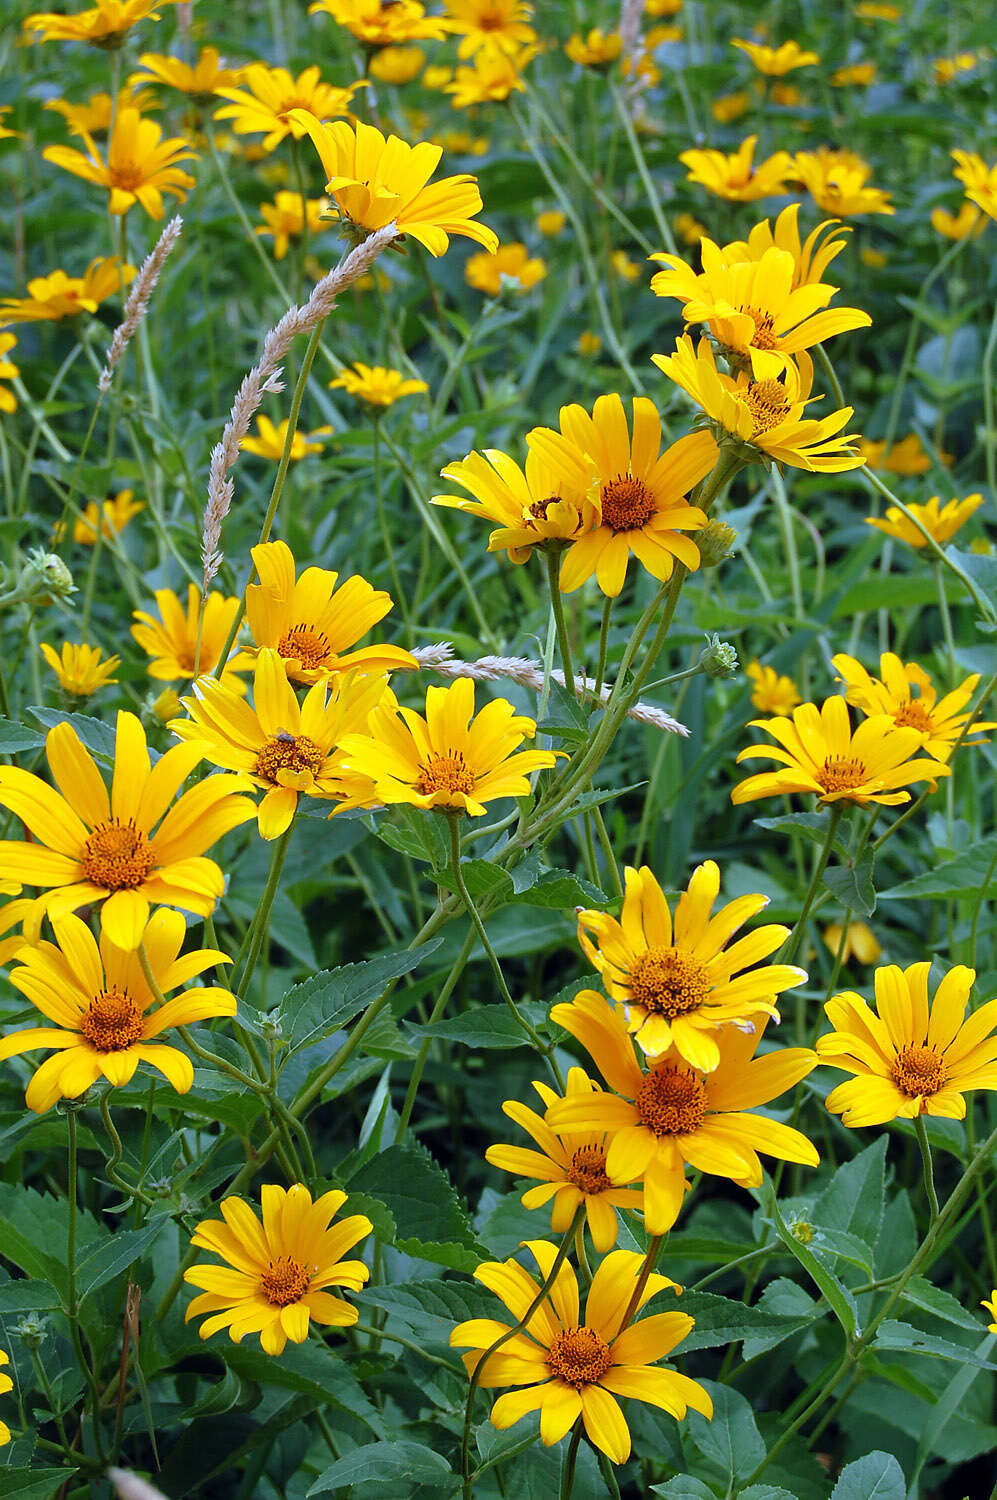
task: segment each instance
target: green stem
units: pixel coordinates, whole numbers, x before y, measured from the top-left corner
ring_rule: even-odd
[[[296,812],[287,828],[277,841],[273,849],[267,880],[248,935],[248,950],[240,978],[237,991],[240,998],[245,999],[267,932],[271,910],[279,887],[279,883],[295,822]]]
[[[824,842],[816,863],[800,914],[780,954],[780,963],[790,963],[795,959],[804,938],[806,925],[815,901],[832,849],[838,827],[844,812],[844,803],[838,802],[830,806],[828,826]]]
[[[930,1215],[930,1222],[933,1226],[940,1213],[934,1179],[932,1157],[923,1116],[919,1114],[914,1121],[914,1125],[922,1160],[926,1194],[928,1199]]]
[[[572,659],[562,597],[558,582],[561,558],[560,552],[549,547],[544,549],[544,556],[548,588],[555,625],[564,679],[564,688],[572,697],[576,696],[576,691]]]
[[[992,500],[997,504],[997,432],[995,428],[994,394],[993,387],[994,382],[993,373],[994,357],[997,350],[997,305],[995,307],[984,352],[982,372],[983,400],[985,417],[984,435],[985,468],[988,486]]]
[[[667,251],[673,255],[677,255],[677,248],[669,225],[662,209],[660,199],[651,176],[643,149],[633,124],[633,120],[618,85],[611,80],[610,89],[617,112],[623,126],[644,190],[645,196]]]
[[[406,1093],[395,1137],[395,1145],[400,1144],[408,1128],[421,1080],[432,1044],[431,1037],[424,1037],[420,1045]],[[452,993],[465,966],[476,937],[475,929],[471,927],[430,1014],[428,1024],[432,1024],[441,1018]]]
[[[614,600],[608,596],[604,599],[601,619],[594,692],[597,702],[600,697],[605,678],[608,652],[608,638],[612,609]]]
[[[78,1149],[75,1100],[71,1102],[71,1106],[67,1113],[68,1139],[68,1153],[67,1244],[66,1253],[67,1275],[67,1317],[75,1356],[89,1387],[91,1401],[93,1438],[98,1458],[104,1462],[104,1450],[100,1419],[100,1391],[96,1376],[84,1351],[80,1327],[76,1275]]]
[[[574,1483],[578,1453],[583,1431],[582,1421],[579,1419],[574,1427],[570,1443],[564,1459],[559,1495],[559,1500],[570,1500]]]

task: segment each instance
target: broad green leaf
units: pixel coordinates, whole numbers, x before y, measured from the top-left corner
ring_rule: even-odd
[[[59,1295],[53,1286],[46,1281],[33,1279],[3,1282],[0,1286],[0,1316],[15,1317],[27,1312],[57,1310],[61,1307]]]
[[[0,754],[16,754],[23,751],[37,749],[44,744],[45,736],[36,730],[5,718],[0,718]]]
[[[449,861],[450,846],[446,830],[439,815],[423,809],[407,806],[398,806],[378,820],[375,831],[378,838],[391,847],[431,866],[434,871],[442,870]]]
[[[43,707],[33,706],[24,710],[33,718],[38,720],[47,730],[62,722],[67,722],[73,728],[86,749],[108,761],[113,761],[115,749],[115,730],[113,726],[79,713],[68,713]],[[150,747],[150,759],[154,761],[158,758],[156,751]]]
[[[884,1180],[887,1137],[883,1136],[838,1168],[814,1205],[814,1220],[817,1225],[853,1234],[871,1247],[876,1244],[883,1223],[884,1211]]]
[[[693,1350],[720,1347],[749,1337],[766,1339],[769,1347],[809,1326],[814,1319],[814,1312],[800,1316],[782,1316],[760,1306],[749,1306],[740,1301],[704,1292],[700,1293],[689,1291],[674,1303],[676,1310],[690,1314],[695,1320],[695,1325],[680,1345],[683,1355]],[[663,1293],[655,1307],[656,1312],[664,1310],[671,1305]]]
[[[873,880],[874,864],[872,853],[867,851],[855,865],[833,866],[825,870],[823,880],[824,884],[843,906],[866,917],[870,916],[875,912],[877,901]]]
[[[795,1331],[799,1325],[807,1326],[825,1313],[807,1291],[786,1277],[778,1277],[766,1286],[751,1311],[767,1315],[775,1320],[775,1326],[768,1329],[754,1327],[744,1335],[743,1354],[745,1361],[776,1346]]]
[[[358,1296],[359,1305],[379,1308],[403,1323],[420,1339],[449,1346],[450,1333],[457,1324],[470,1318],[502,1316],[501,1305],[493,1294],[476,1282],[438,1279],[427,1279],[408,1283],[402,1286],[382,1286],[367,1288]]]
[[[134,1230],[116,1230],[112,1237],[99,1245],[87,1256],[77,1262],[77,1291],[81,1302],[98,1289],[127,1270],[129,1266],[148,1251],[171,1221],[169,1215],[160,1215]]]
[[[662,1484],[651,1486],[651,1493],[662,1497],[666,1500],[717,1500],[717,1492],[706,1485],[704,1481],[690,1475],[681,1475],[673,1478]]]
[[[505,1004],[492,1004],[473,1008],[461,1015],[423,1025],[409,1025],[408,1030],[418,1037],[439,1038],[477,1048],[492,1049],[506,1049],[532,1044],[528,1036]],[[519,1004],[520,1011],[536,1029],[545,1019],[549,1007],[538,1004]]]
[[[801,1240],[797,1239],[784,1222],[769,1180],[764,1202],[779,1237],[793,1256],[808,1273],[824,1295],[849,1339],[853,1337],[857,1326],[857,1309],[851,1293]]]
[[[424,1147],[417,1144],[390,1147],[376,1156],[351,1179],[349,1186],[382,1202],[394,1216],[398,1233],[395,1243],[397,1248],[416,1257],[471,1272],[482,1259],[469,1218],[449,1179]]]
[[[889,1276],[904,1269],[916,1251],[918,1243],[917,1229],[909,1197],[904,1190],[899,1190],[890,1201],[883,1216],[882,1229],[877,1239],[875,1255],[876,1276],[882,1277]]]
[[[438,1494],[451,1494],[460,1484],[460,1477],[453,1472],[445,1459],[428,1447],[414,1442],[400,1440],[366,1445],[357,1448],[328,1468],[306,1492],[309,1497],[340,1493],[349,1486],[364,1486],[363,1493],[372,1485],[395,1485],[404,1481],[413,1485],[431,1483]]]
[[[972,1350],[963,1345],[936,1335],[930,1334],[901,1321],[885,1320],[877,1330],[874,1347],[922,1355],[927,1355],[997,1371],[997,1363],[980,1359]]]
[[[904,1285],[903,1300],[923,1311],[977,1335],[981,1332],[981,1320],[986,1314],[968,1311],[957,1298],[919,1276],[914,1276]]]
[[[916,1494],[919,1476],[926,1461],[937,1451],[940,1438],[950,1422],[962,1408],[970,1388],[979,1373],[975,1363],[955,1372],[951,1381],[936,1402],[920,1438],[910,1478],[910,1494]],[[994,1343],[994,1337],[988,1334],[980,1342],[973,1353],[979,1357],[992,1351]]]
[[[292,1053],[302,1050],[334,1034],[383,993],[390,983],[413,970],[440,945],[438,937],[416,949],[377,957],[368,961],[321,972],[293,987],[280,1002],[279,1013]]]
[[[997,835],[991,835],[978,841],[969,849],[940,864],[935,870],[926,872],[879,894],[881,900],[944,899],[979,893],[984,890],[988,879],[993,880],[994,859],[997,854]]]
[[[340,1408],[355,1417],[379,1437],[385,1437],[383,1419],[368,1398],[354,1373],[343,1359],[331,1356],[331,1351],[317,1343],[307,1342],[300,1345],[288,1344],[279,1360],[271,1358],[259,1348],[253,1349],[247,1343],[224,1348],[224,1364],[244,1379],[253,1381],[262,1386],[274,1386],[313,1398],[318,1405]],[[203,1356],[204,1344],[199,1347]]]
[[[51,1500],[59,1491],[80,1470],[63,1466],[59,1468],[19,1467],[0,1467],[0,1494],[7,1500]]]
[[[755,826],[774,832],[796,831],[813,843],[819,846],[823,845],[827,836],[829,819],[827,814],[811,813],[793,813],[769,818],[755,819]],[[843,855],[847,854],[847,845],[843,837],[836,837],[831,845]]]
[[[750,1487],[739,1492],[738,1500],[797,1500],[796,1496],[788,1490],[782,1487],[761,1483]]]
[[[714,1402],[713,1420],[709,1421],[697,1412],[690,1412],[689,1419],[690,1436],[705,1459],[716,1464],[727,1479],[734,1482],[750,1474],[765,1457],[765,1444],[758,1430],[750,1403],[740,1392],[731,1387],[704,1382]]]
[[[903,1472],[896,1458],[892,1454],[876,1451],[849,1464],[843,1469],[833,1490],[831,1500],[906,1500],[907,1488]]]
[[[0,1251],[3,1257],[31,1277],[50,1282],[64,1297],[68,1289],[65,1259],[68,1225],[67,1201],[16,1184],[0,1183]],[[79,1258],[103,1237],[103,1232],[88,1213],[77,1212],[77,1253]]]

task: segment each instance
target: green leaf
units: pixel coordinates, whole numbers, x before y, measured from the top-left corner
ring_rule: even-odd
[[[539,731],[573,743],[582,744],[589,739],[589,714],[572,694],[559,682],[552,680],[550,684],[550,693],[547,716],[538,726]]]
[[[449,861],[450,847],[443,817],[437,813],[403,805],[392,808],[390,813],[379,820],[375,830],[377,837],[394,849],[430,865],[434,871],[442,870]]]
[[[22,751],[40,748],[45,743],[45,737],[37,731],[5,718],[0,718],[0,754],[15,754]]]
[[[59,1468],[15,1467],[0,1467],[0,1492],[6,1500],[50,1500],[80,1470],[64,1466]]]
[[[0,1317],[5,1316],[13,1317],[29,1312],[58,1310],[61,1306],[59,1294],[51,1284],[43,1280],[25,1279],[0,1283]]]
[[[871,1247],[876,1244],[882,1227],[884,1215],[884,1181],[887,1138],[883,1136],[838,1168],[814,1205],[814,1220],[817,1225],[855,1235]]]
[[[767,1348],[808,1327],[814,1320],[813,1310],[802,1316],[784,1316],[760,1306],[747,1306],[743,1302],[705,1292],[700,1293],[689,1291],[675,1302],[675,1309],[694,1317],[695,1325],[680,1346],[683,1355],[694,1350],[719,1347],[748,1338],[765,1338]],[[664,1310],[666,1298],[656,1305],[656,1311]]]
[[[952,1294],[934,1286],[923,1277],[914,1276],[907,1282],[903,1292],[903,1300],[923,1311],[979,1336],[981,1328],[981,1315],[974,1316]]]
[[[829,823],[828,814],[808,813],[792,813],[769,818],[755,819],[755,826],[771,831],[796,831],[815,845],[822,846],[826,839]],[[835,837],[831,846],[843,855],[847,855],[847,845],[843,837]]]
[[[85,747],[93,753],[109,761],[113,761],[115,750],[115,730],[109,725],[83,714],[69,713],[43,707],[31,706],[24,711],[49,729],[62,722],[70,724]],[[150,748],[150,757],[153,761],[158,758],[155,751]]]
[[[225,1347],[224,1364],[243,1379],[309,1396],[320,1406],[337,1407],[355,1417],[379,1437],[386,1435],[382,1418],[365,1394],[357,1378],[342,1358],[330,1358],[330,1350],[320,1344],[308,1342],[299,1345],[288,1344],[279,1360],[247,1345]],[[198,1346],[203,1357],[204,1344]]]
[[[122,1274],[152,1246],[171,1221],[169,1215],[160,1215],[135,1230],[116,1230],[110,1239],[102,1243],[89,1255],[77,1263],[77,1288],[80,1302],[117,1276]]]
[[[422,1025],[409,1024],[408,1030],[416,1036],[438,1038],[473,1047],[488,1049],[508,1049],[532,1043],[505,1004],[493,1004],[474,1008],[461,1015]],[[539,1004],[520,1004],[519,1009],[536,1028],[546,1019],[547,1007]]]
[[[964,1345],[935,1335],[929,1334],[904,1322],[889,1320],[882,1322],[877,1331],[874,1347],[936,1357],[991,1370],[997,1370],[997,1364],[982,1359]]]
[[[765,1207],[780,1238],[792,1255],[808,1273],[824,1295],[849,1339],[853,1338],[857,1325],[857,1309],[851,1294],[809,1248],[794,1236],[784,1222],[769,1179],[765,1199]]]
[[[352,1485],[395,1484],[404,1481],[414,1484],[431,1483],[438,1494],[448,1494],[460,1486],[460,1477],[451,1470],[443,1457],[424,1445],[409,1441],[396,1441],[366,1445],[356,1448],[325,1471],[306,1493],[310,1496],[336,1493]]]
[[[871,916],[875,911],[877,902],[873,880],[874,860],[871,851],[867,850],[855,865],[832,866],[824,871],[823,883],[843,906],[866,917]]]
[[[752,1309],[754,1313],[765,1313],[775,1320],[774,1326],[768,1329],[752,1324],[752,1330],[744,1335],[743,1354],[745,1361],[775,1347],[794,1332],[801,1323],[805,1327],[823,1315],[823,1311],[805,1289],[785,1277],[778,1277],[767,1285]]]
[[[910,1479],[910,1493],[917,1494],[917,1482],[924,1464],[933,1452],[939,1451],[937,1445],[942,1434],[950,1421],[961,1409],[971,1386],[978,1373],[978,1366],[969,1365],[954,1374],[952,1380],[937,1400],[920,1437]],[[993,1336],[987,1334],[974,1351],[977,1357],[989,1352],[993,1345]]]
[[[797,1500],[796,1496],[791,1492],[783,1487],[766,1484],[751,1485],[750,1487],[739,1492],[738,1500]]]
[[[415,1257],[469,1272],[473,1271],[482,1258],[469,1218],[449,1179],[425,1148],[418,1144],[389,1147],[366,1164],[350,1182],[349,1188],[366,1193],[385,1204],[394,1217],[397,1227],[396,1248]]]
[[[67,1241],[68,1213],[66,1201],[16,1184],[0,1183],[0,1245],[3,1257],[31,1277],[50,1282],[64,1297],[68,1289],[64,1252]],[[77,1214],[77,1230],[79,1253],[102,1238],[102,1231],[88,1213]]]
[[[689,1475],[682,1475],[672,1478],[663,1484],[651,1486],[651,1493],[663,1497],[667,1500],[716,1500],[716,1491],[711,1489],[701,1480]]]
[[[736,1484],[737,1479],[751,1473],[765,1457],[765,1444],[758,1430],[751,1406],[743,1395],[731,1387],[704,1382],[714,1402],[713,1420],[709,1421],[697,1412],[690,1412],[689,1421],[690,1435],[704,1457],[717,1465],[726,1478]]]
[[[279,1015],[290,1044],[289,1053],[300,1051],[334,1034],[383,993],[390,983],[413,970],[440,945],[442,939],[436,938],[414,950],[380,956],[362,963],[348,965],[318,973],[288,991],[280,1002]]]
[[[988,879],[993,879],[994,860],[997,855],[997,834],[978,841],[970,848],[939,865],[936,869],[917,876],[889,890],[878,893],[882,900],[944,899],[982,892]]]
[[[403,1286],[382,1286],[365,1289],[358,1297],[359,1305],[379,1308],[400,1321],[420,1339],[449,1346],[450,1333],[455,1325],[470,1318],[497,1316],[498,1305],[493,1294],[475,1282],[428,1279],[408,1283]]]
[[[907,1487],[903,1472],[897,1460],[893,1455],[879,1450],[849,1464],[843,1469],[833,1490],[831,1500],[906,1500]]]

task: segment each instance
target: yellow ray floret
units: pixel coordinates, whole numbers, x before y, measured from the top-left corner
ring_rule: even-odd
[[[161,681],[192,680],[199,675],[215,671],[240,608],[239,598],[212,591],[202,600],[200,591],[194,583],[188,583],[186,610],[173,590],[156,590],[155,598],[160,618],[144,611],[134,610],[135,623],[131,628],[131,635],[151,659],[148,668],[149,676]],[[244,691],[231,658],[221,679],[234,691]]]
[[[352,367],[345,367],[337,377],[328,383],[330,389],[342,388],[351,396],[369,406],[377,408],[388,407],[407,395],[426,393],[429,389],[428,384],[421,379],[407,378],[401,370],[379,366],[370,366],[361,361],[355,361]]]
[[[214,119],[231,121],[231,129],[237,134],[264,134],[263,151],[270,152],[289,135],[296,140],[302,139],[308,130],[300,117],[303,111],[319,122],[347,114],[354,94],[366,84],[358,82],[344,88],[333,86],[321,80],[319,66],[311,66],[295,77],[286,68],[269,67],[262,63],[252,63],[242,71],[243,88],[220,87],[215,91],[219,97],[230,102],[215,110]]]
[[[948,761],[970,715],[963,712],[979,683],[979,674],[973,674],[941,698],[928,673],[916,662],[903,663],[894,653],[885,652],[880,657],[880,678],[874,678],[860,662],[845,653],[839,653],[831,659],[847,689],[846,700],[867,715],[889,714],[897,725],[918,728],[924,736],[923,748],[926,753],[942,761]],[[997,728],[997,723],[975,721],[970,736]],[[978,746],[986,741],[970,737],[964,743]]]
[[[928,547],[930,538],[940,545],[950,540],[982,505],[985,498],[980,492],[958,499],[952,499],[943,505],[936,495],[923,504],[909,503],[906,507],[927,532],[928,536],[906,515],[897,506],[888,506],[885,518],[875,517],[866,518],[866,524],[917,549]]]
[[[115,655],[102,660],[101,648],[64,642],[59,653],[48,643],[41,643],[39,648],[46,661],[55,674],[63,691],[78,697],[88,697],[105,685],[118,681],[111,675],[120,664],[121,658]]]
[[[829,264],[846,246],[849,228],[838,224],[836,220],[827,220],[818,225],[805,239],[801,241],[798,222],[800,204],[792,203],[780,212],[773,228],[767,218],[753,227],[746,241],[734,241],[723,246],[722,253],[728,264],[746,260],[759,261],[768,249],[775,247],[791,254],[794,264],[793,287],[799,287],[822,281],[824,272]],[[697,244],[706,231],[700,231],[692,242]]]
[[[384,4],[382,0],[315,0],[309,7],[309,14],[325,13],[372,51],[405,42],[441,38],[446,34],[443,20],[426,15],[425,8],[418,0],[395,0],[390,4]]]
[[[55,145],[45,148],[43,157],[77,176],[106,189],[109,194],[109,212],[123,216],[136,201],[157,221],[164,216],[163,194],[167,193],[182,201],[194,184],[193,178],[176,164],[196,156],[186,139],[179,137],[163,139],[161,126],[143,117],[131,107],[118,110],[105,158],[89,133],[81,132],[87,150],[86,154],[70,147]]]
[[[747,138],[732,156],[715,149],[692,149],[679,154],[679,160],[689,169],[687,180],[702,185],[715,195],[732,201],[749,202],[765,197],[784,193],[792,159],[788,152],[780,151],[763,161],[754,164],[754,150],[758,137],[753,135]]]
[[[56,321],[86,312],[93,313],[101,303],[130,283],[136,274],[134,266],[124,265],[117,257],[93,259],[82,276],[71,276],[59,269],[46,276],[32,279],[27,283],[27,296],[23,298],[7,298],[0,302],[0,327],[11,323],[45,320]]]
[[[122,45],[126,32],[143,19],[158,20],[161,6],[176,3],[176,0],[97,0],[93,8],[71,15],[59,13],[37,13],[27,16],[23,24],[25,31],[38,33],[41,41],[66,40],[84,41],[113,51]]]

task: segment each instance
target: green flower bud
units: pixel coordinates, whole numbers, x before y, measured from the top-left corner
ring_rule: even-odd
[[[728,643],[721,641],[717,635],[707,635],[707,645],[700,654],[698,666],[708,677],[721,679],[735,676],[740,669],[736,649]]]
[[[693,538],[700,553],[702,567],[707,568],[718,566],[731,555],[738,533],[726,523],[712,519],[705,528],[694,534]]]

